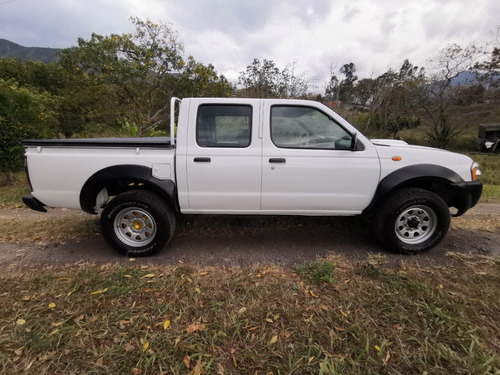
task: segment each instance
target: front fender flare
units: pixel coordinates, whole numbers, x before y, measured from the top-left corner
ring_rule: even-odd
[[[442,166],[430,164],[418,164],[404,167],[394,171],[382,179],[379,184],[373,200],[363,212],[363,214],[367,214],[371,213],[378,203],[384,200],[391,191],[400,188],[414,186],[414,187],[434,183],[443,184],[451,188],[452,184],[459,184],[464,182],[463,178],[453,171],[448,168]]]

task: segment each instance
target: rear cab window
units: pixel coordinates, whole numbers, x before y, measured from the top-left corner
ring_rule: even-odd
[[[251,142],[252,112],[252,107],[249,105],[233,105],[207,104],[199,106],[198,111],[196,125],[196,142],[201,147],[220,147],[245,148],[249,146]]]

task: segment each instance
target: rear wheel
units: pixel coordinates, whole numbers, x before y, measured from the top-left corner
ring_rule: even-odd
[[[110,246],[120,253],[132,256],[145,256],[154,254],[163,248],[171,239],[175,230],[175,215],[166,202],[158,195],[149,191],[137,190],[131,190],[117,196],[108,203],[101,214],[101,229],[103,236]]]
[[[398,191],[379,206],[374,218],[373,227],[376,236],[383,245],[390,250],[405,254],[417,254],[431,249],[443,239],[449,229],[450,217],[448,206],[438,195],[426,190],[415,188],[406,188]]]

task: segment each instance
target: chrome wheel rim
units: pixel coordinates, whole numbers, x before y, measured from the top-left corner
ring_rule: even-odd
[[[114,230],[118,239],[125,244],[132,247],[142,247],[147,245],[153,241],[157,230],[157,227],[154,219],[151,214],[144,210],[134,207],[130,207],[120,211],[116,216],[114,220]]]
[[[422,205],[416,205],[418,206],[413,206],[406,209],[397,217],[395,224],[395,233],[399,240],[406,244],[419,244],[424,242],[434,235],[436,231],[438,222],[436,213],[430,207]]]

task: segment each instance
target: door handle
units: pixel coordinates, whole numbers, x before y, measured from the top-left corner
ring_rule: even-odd
[[[211,162],[211,158],[207,157],[195,157],[194,160],[194,162],[200,162],[209,163]]]
[[[286,163],[286,159],[284,158],[270,158],[269,161],[269,163]]]

